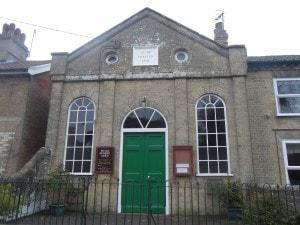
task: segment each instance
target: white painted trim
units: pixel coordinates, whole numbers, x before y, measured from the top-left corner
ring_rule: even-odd
[[[299,143],[300,145],[300,139],[283,139],[282,142],[282,147],[284,163],[286,178],[286,184],[290,185],[290,181],[289,177],[288,172],[289,169],[296,170],[300,170],[300,166],[288,166],[287,152],[286,145],[286,144],[291,143]]]
[[[31,75],[35,75],[50,71],[50,67],[51,65],[49,62],[48,64],[38,65],[29,67],[28,72]]]
[[[210,94],[205,94],[200,97],[196,100],[195,107],[195,115],[196,135],[196,146],[197,160],[196,158],[197,166],[196,164],[197,168],[196,176],[233,176],[231,173],[230,156],[229,151],[230,153],[230,148],[228,134],[227,114],[226,105],[224,101],[220,96],[215,94],[209,93]],[[198,108],[197,106],[199,101],[201,101],[204,103],[201,99],[205,96],[207,96],[208,95],[212,95],[216,97],[221,101],[222,101],[224,107],[215,107],[218,108],[224,108],[224,115],[225,127],[226,141],[227,153],[228,173],[225,174],[221,173],[216,173],[210,174],[212,173],[207,173],[203,174],[199,172],[199,152],[198,147],[199,149],[198,130],[198,123],[197,112]],[[207,142],[208,144],[208,140],[206,140]],[[208,154],[207,157],[209,157]]]
[[[228,173],[218,173],[220,174],[216,173],[210,173],[212,174],[206,173],[204,174],[198,173],[197,172],[196,176],[201,177],[227,177],[234,176],[234,175],[230,173],[226,174]]]
[[[70,114],[72,104],[76,101],[81,98],[86,98],[90,100],[94,107],[94,112],[93,129],[93,138],[91,148],[91,163],[90,172],[88,173],[74,173],[72,172],[68,174],[73,175],[92,175],[93,173],[93,164],[94,150],[94,146],[95,128],[95,123],[96,111],[96,107],[94,102],[91,98],[84,96],[82,96],[72,100],[74,101],[72,101],[69,105],[68,109],[68,113],[67,124],[65,134],[65,143],[64,152],[63,165],[63,169],[65,169],[66,154],[67,148],[68,135]],[[74,151],[73,161],[74,161],[75,153]],[[82,160],[82,162],[85,161],[90,161],[88,160]],[[82,158],[84,157],[84,153],[83,152]],[[85,119],[85,124],[86,122],[86,117]],[[90,111],[92,110],[87,110]]]
[[[121,124],[121,132],[120,143],[119,164],[119,173],[118,204],[118,213],[121,213],[122,185],[122,180],[123,152],[123,147],[124,133],[131,132],[164,132],[165,134],[165,171],[166,187],[166,191],[165,195],[166,199],[166,205],[165,214],[169,216],[169,162],[168,133],[168,126],[166,118],[164,116],[161,112],[154,108],[150,107],[139,107],[132,110],[125,115]],[[123,128],[124,123],[127,117],[133,112],[140,108],[148,108],[152,109],[157,112],[161,115],[165,122],[166,128],[132,128],[134,129],[128,128]]]
[[[300,94],[278,94],[278,90],[277,81],[287,81],[300,80],[300,78],[274,78],[273,81],[274,94],[275,98],[276,106],[276,114],[278,117],[287,116],[291,117],[300,116],[300,113],[280,113],[279,104],[279,100],[278,102],[279,97],[300,97]]]

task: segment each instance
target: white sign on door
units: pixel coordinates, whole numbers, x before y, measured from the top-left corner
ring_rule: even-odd
[[[143,66],[158,65],[158,46],[135,46],[137,47],[133,47],[133,66]]]

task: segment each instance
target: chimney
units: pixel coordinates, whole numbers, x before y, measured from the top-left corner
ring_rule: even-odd
[[[4,24],[2,29],[2,33],[0,35],[0,62],[4,62],[25,61],[28,56],[29,51],[28,50],[24,43],[25,43],[25,39],[26,37],[24,33],[22,33],[20,29],[15,27],[15,24],[11,23],[12,24]]]
[[[218,22],[215,24],[214,35],[215,35],[214,38],[215,41],[224,46],[228,46],[228,35],[225,29],[224,28],[224,22]]]

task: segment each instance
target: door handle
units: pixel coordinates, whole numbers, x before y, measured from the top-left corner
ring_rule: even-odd
[[[149,180],[151,177],[152,176],[148,176],[147,179]]]

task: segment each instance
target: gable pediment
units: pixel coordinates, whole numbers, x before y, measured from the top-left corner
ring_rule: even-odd
[[[212,40],[150,9],[146,8],[113,28],[87,43],[68,55],[68,75],[89,74],[115,74],[118,76],[121,74],[168,73],[183,72],[187,74],[212,74],[217,76],[230,73],[228,61],[228,48],[223,46]],[[143,47],[147,50],[156,49],[156,55],[147,55],[153,58],[153,62],[144,64],[136,63],[137,49]],[[188,55],[188,60],[183,63],[179,63],[175,58],[176,53],[181,50],[185,50]],[[118,61],[116,64],[107,62],[107,56],[113,53],[115,54]]]
[[[73,60],[86,52],[104,43],[109,41],[122,32],[127,29],[141,22],[146,19],[150,19],[156,23],[164,26],[168,29],[172,30],[177,33],[195,42],[200,44],[213,51],[223,56],[227,56],[227,49],[223,46],[209,38],[208,38],[177,22],[149,8],[146,8],[124,21],[102,34],[70,53],[69,60]]]

